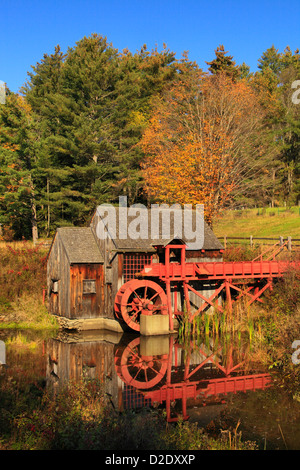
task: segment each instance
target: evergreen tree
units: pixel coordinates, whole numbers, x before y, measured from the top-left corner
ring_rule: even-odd
[[[262,71],[263,71],[267,68],[269,68],[275,75],[279,74],[282,67],[282,63],[280,59],[280,55],[278,51],[278,48],[277,50],[273,44],[271,48],[267,49],[262,55],[260,59],[258,61],[258,68]]]
[[[240,75],[239,75],[241,79],[248,79],[253,75],[250,71],[250,67],[244,62],[239,66]]]
[[[288,205],[293,204],[297,204],[300,199],[300,183],[299,179],[300,173],[300,109],[298,105],[293,102],[292,96],[294,91],[292,84],[300,79],[300,61],[298,50],[294,54],[287,48],[281,58],[283,64],[281,68],[281,72],[279,76],[281,95],[281,101],[283,106],[284,112],[281,120],[278,124],[278,139],[281,144],[281,148],[279,156],[282,166],[280,174],[283,193],[285,201]]]
[[[110,94],[113,89],[113,63],[117,53],[102,37],[94,35],[90,38],[84,38],[63,56],[58,45],[53,55],[44,57],[43,61],[34,68],[34,74],[30,74],[30,81],[25,90],[26,96],[33,109],[39,150],[39,164],[43,169],[40,187],[42,207],[44,211],[42,218],[46,221],[46,230],[48,235],[50,229],[62,224],[75,224],[84,223],[97,203],[91,195],[98,179],[106,175],[106,179],[114,177],[114,171],[112,163],[113,148],[108,130],[109,126],[105,121],[111,112]]]
[[[298,179],[299,181],[299,107],[293,104],[292,99],[293,90],[292,83],[300,77],[299,49],[293,54],[288,46],[281,54],[273,46],[265,51],[259,61],[259,69],[252,82],[254,87],[260,90],[261,101],[266,111],[265,128],[268,132],[266,137],[269,141],[270,157],[265,167],[265,180],[260,189],[264,191],[263,204],[270,203],[272,205],[286,203],[297,203],[300,197]]]
[[[116,187],[117,191],[127,195],[130,204],[139,201],[144,203],[143,182],[140,166],[144,156],[138,144],[150,118],[152,103],[176,77],[177,66],[174,53],[169,51],[165,45],[161,53],[156,48],[150,52],[145,45],[137,53],[133,54],[126,50],[121,54],[119,66],[120,74],[116,88],[117,94],[116,106],[112,118],[116,128],[115,145],[120,166],[120,178]]]
[[[235,65],[237,63],[233,60],[233,56],[227,55],[229,51],[225,51],[224,45],[219,45],[215,51],[216,58],[209,62],[205,62],[209,66],[208,70],[213,74],[216,74],[222,72],[229,76],[234,80],[235,80],[239,77],[241,73],[239,67]]]
[[[152,98],[162,92],[163,88],[176,76],[175,55],[164,47],[162,52],[155,50],[149,52],[145,46],[135,54],[125,51],[121,54],[100,35],[94,34],[81,40],[63,55],[58,45],[52,55],[45,55],[42,61],[35,66],[23,91],[32,108],[35,125],[38,165],[40,171],[39,186],[40,202],[39,217],[40,223],[47,232],[62,224],[85,224],[97,204],[104,202],[117,202],[120,193],[127,194],[130,203],[137,202],[142,195],[143,186],[140,170],[140,163],[144,155],[137,146],[148,119]]]
[[[33,177],[33,173],[35,165],[34,148],[32,130],[31,109],[23,98],[16,94],[12,93],[8,89],[8,94],[5,105],[0,105],[0,221],[3,225],[5,231],[10,232],[13,237],[18,238],[28,238],[32,236],[35,240],[38,237],[36,215],[36,195]]]

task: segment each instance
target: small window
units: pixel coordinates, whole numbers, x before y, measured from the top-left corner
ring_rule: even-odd
[[[51,292],[54,293],[58,293],[59,285],[59,284],[58,280],[52,280]]]
[[[83,294],[95,294],[96,292],[96,281],[94,280],[83,280]]]

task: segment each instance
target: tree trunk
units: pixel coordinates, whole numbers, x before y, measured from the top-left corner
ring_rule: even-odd
[[[36,215],[36,206],[34,200],[32,200],[32,233],[33,243],[35,246],[37,239],[38,241],[38,231]]]
[[[49,195],[49,178],[47,178],[47,226],[46,235],[47,239],[49,237],[50,229],[50,212]]]
[[[273,167],[272,172],[272,192],[271,203],[271,207],[274,208],[275,204],[275,192],[276,176],[276,171]]]
[[[32,225],[32,235],[33,243],[35,246],[37,239],[38,241],[38,233],[37,220],[36,203],[35,205],[34,190],[33,183],[30,174],[30,178],[31,198],[31,205],[32,217],[31,221]]]

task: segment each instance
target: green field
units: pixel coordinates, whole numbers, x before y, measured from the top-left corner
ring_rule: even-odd
[[[288,209],[284,208],[261,208],[238,210],[225,210],[215,222],[213,226],[213,230],[218,237],[251,237],[265,237],[276,238],[281,236],[285,238],[289,236],[295,239],[300,239],[300,207],[296,206]]]

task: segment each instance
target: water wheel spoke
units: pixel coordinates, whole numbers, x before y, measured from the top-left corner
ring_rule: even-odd
[[[148,369],[150,368],[146,367],[145,369],[145,367],[141,367],[139,371],[142,372],[141,377],[141,379],[144,378],[143,382],[147,383],[151,380],[150,379],[148,376]],[[135,379],[137,376],[136,374],[136,376]],[[142,383],[142,380],[141,381]]]
[[[130,357],[130,361],[133,357],[136,361],[137,358],[138,362],[140,361],[140,357],[138,351],[135,350],[130,348],[129,351]]]
[[[149,302],[153,301],[153,299],[159,295],[159,292],[156,292],[149,300]]]
[[[139,356],[137,356],[137,359],[139,360],[138,364],[135,360],[134,362],[128,361],[128,362],[130,366],[130,377],[131,375],[133,382],[134,380],[135,382],[138,377],[140,382],[150,382],[151,379],[149,373],[150,371],[154,377],[154,378],[159,374],[159,370],[156,369],[152,366],[146,364],[146,366],[141,365]],[[135,367],[138,370],[134,371]],[[161,365],[158,366],[161,367]]]
[[[137,380],[136,379],[139,374],[143,369],[142,370],[142,366],[140,366],[137,371],[137,373],[133,376],[133,380]]]
[[[138,367],[140,362],[140,356],[139,358],[138,354],[134,354],[134,357],[130,357],[126,359],[126,362],[123,362],[120,364],[122,368],[123,367],[127,368],[129,364],[130,367]]]
[[[139,301],[141,303],[143,302],[140,296],[138,295],[137,290],[138,289],[131,289],[132,293]]]
[[[154,373],[155,375],[158,374],[159,371],[153,367],[151,366],[149,366],[149,370],[150,368]],[[160,363],[159,366],[160,368]]]
[[[147,369],[144,369],[145,382],[149,382],[148,376],[147,373]]]
[[[135,312],[135,314],[137,314],[142,310],[142,306],[133,306],[131,310],[127,310],[128,314],[133,313],[131,312]]]
[[[132,309],[136,307],[136,305],[134,305],[133,301],[129,302],[125,305],[125,307],[129,308],[133,308]]]
[[[133,312],[136,312],[136,307],[131,305],[129,305],[125,306],[127,307],[127,311],[129,315]]]
[[[131,315],[129,315],[128,321],[128,325],[129,324],[132,322],[136,323],[136,318],[137,320],[138,314],[140,312],[135,312],[135,314]]]

